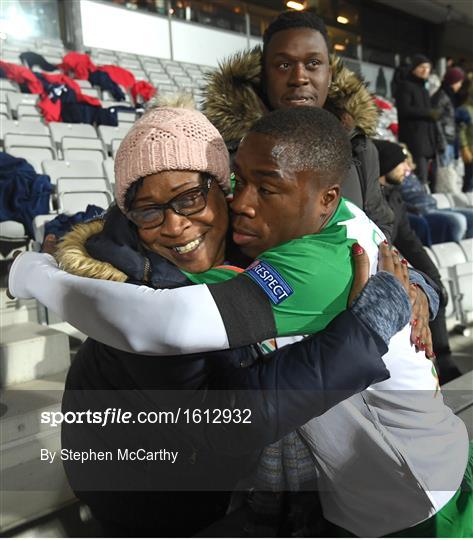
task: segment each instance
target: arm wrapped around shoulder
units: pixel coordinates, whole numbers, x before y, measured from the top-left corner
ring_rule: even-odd
[[[378,334],[387,345],[392,336],[401,330],[405,325],[409,323],[411,312],[411,306],[408,295],[398,279],[388,272],[381,271],[370,278],[366,286],[359,295],[351,307],[351,311]]]

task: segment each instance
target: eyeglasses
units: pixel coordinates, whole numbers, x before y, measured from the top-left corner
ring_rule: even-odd
[[[206,209],[208,193],[213,179],[212,177],[205,177],[203,184],[200,186],[181,193],[166,203],[159,205],[154,205],[136,209],[133,209],[126,213],[127,218],[140,228],[145,229],[151,229],[161,226],[165,220],[165,213],[166,209],[172,209],[176,214],[184,216],[190,216]]]

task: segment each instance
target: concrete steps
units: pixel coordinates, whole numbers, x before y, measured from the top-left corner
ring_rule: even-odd
[[[2,408],[2,415],[0,419],[0,469],[2,496],[0,502],[0,529],[1,533],[49,513],[74,500],[74,495],[69,488],[60,459],[51,464],[40,460],[40,452],[43,447],[51,451],[60,451],[60,426],[52,427],[48,424],[42,424],[40,420],[42,411],[60,411],[66,371],[55,375],[12,386],[0,393],[0,404]]]
[[[37,303],[34,299],[27,300],[9,299],[6,295],[6,288],[0,288],[0,325],[3,329],[4,326],[20,323],[29,322],[38,322]]]
[[[69,339],[67,334],[36,323],[24,322],[19,324],[2,325],[0,345],[0,387],[7,387],[60,372],[68,368],[70,361]]]

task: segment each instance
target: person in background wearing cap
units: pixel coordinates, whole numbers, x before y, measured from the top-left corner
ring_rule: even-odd
[[[408,162],[408,153],[401,145],[387,141],[378,140],[374,141],[379,153],[381,175],[380,180],[385,197],[395,216],[393,244],[414,267],[428,275],[437,285],[441,291],[440,308],[436,318],[429,323],[432,333],[434,352],[436,356],[440,383],[444,384],[462,374],[452,361],[446,324],[445,307],[448,301],[448,294],[443,286],[439,272],[424,248],[419,238],[411,226],[408,214],[401,190],[404,182],[415,183],[417,187],[416,193],[422,192],[426,198],[432,199],[436,203],[435,199],[431,195],[426,193],[424,187],[416,177],[412,178]],[[426,226],[435,231],[446,228],[446,224],[456,223],[457,216],[452,212],[447,211],[445,216],[440,212],[433,209],[423,217],[427,220]],[[473,225],[473,211],[465,209],[470,215],[470,220]],[[417,195],[416,200],[418,205],[421,195]],[[458,219],[467,219],[459,214]]]
[[[455,145],[457,137],[457,132],[455,118],[455,96],[460,89],[464,81],[465,75],[462,69],[458,67],[449,67],[445,74],[441,86],[431,98],[432,107],[439,111],[439,117],[436,123],[439,137],[437,145],[437,149],[439,156],[439,161],[438,165],[444,167],[448,166],[455,159]]]
[[[112,344],[128,333],[128,348],[139,343],[142,351],[154,350],[140,340],[145,337],[156,343],[162,335],[161,350],[211,347],[220,349],[255,338],[255,333],[272,326],[271,335],[324,325],[346,302],[346,276],[351,274],[348,252],[354,237],[362,236],[373,264],[382,233],[354,204],[339,199],[339,182],[351,159],[350,143],[340,124],[330,113],[314,107],[275,111],[263,117],[243,140],[236,157],[236,189],[232,207],[236,215],[233,238],[248,255],[260,259],[242,274],[231,268],[217,268],[188,277],[200,281],[213,276],[213,285],[147,292],[146,288],[79,278],[57,270],[46,278],[36,293],[43,298],[56,285],[56,297],[62,297],[64,283],[73,285],[75,310],[80,311],[84,305],[81,293],[73,284],[91,286],[89,300],[101,306],[101,318],[125,323],[118,309],[123,304],[134,313],[116,334],[105,338]],[[390,386],[373,388],[365,397],[378,410],[376,422],[362,399],[344,404],[334,417],[326,417],[324,423],[307,426],[306,440],[316,459],[339,462],[326,468],[328,484],[324,510],[331,521],[354,532],[390,533],[428,518],[451,499],[464,472],[467,450],[464,427],[443,404],[431,363],[409,344],[409,325],[390,342],[390,361],[396,376],[393,383],[397,390],[422,387],[421,402],[412,407],[412,393],[389,392]],[[156,121],[146,128],[142,120],[128,134],[117,155],[116,194],[118,203],[137,227],[145,249],[167,254],[167,261],[178,260],[186,268],[220,244],[214,236],[212,245],[205,229],[191,227],[203,222],[197,211],[205,210],[195,195],[177,205],[171,189],[194,189],[179,174],[171,185],[171,171],[158,171],[167,150],[171,155],[164,167],[182,168],[181,158],[202,156],[202,152],[192,152],[184,137],[178,138]],[[281,489],[312,470],[309,461],[298,460],[296,479],[287,468],[283,479],[279,466],[272,475],[270,468],[262,478]],[[20,256],[12,269],[11,283],[14,293],[21,275],[22,260],[43,259],[47,255],[29,254]],[[285,449],[298,449],[299,434],[295,434],[270,450],[279,463]],[[194,134],[207,140],[202,126],[183,125],[186,138]],[[431,493],[419,477],[443,486],[442,493]],[[402,458],[405,436],[409,441],[409,474]],[[360,453],[353,459],[353,448],[346,440],[361,441]],[[381,472],[374,476],[385,496],[372,486],[374,464]],[[307,140],[316,141],[309,162],[306,154]],[[45,276],[43,262],[34,271],[35,280]],[[293,377],[297,377],[300,357],[293,360]],[[203,265],[219,264],[216,258],[199,260]],[[230,281],[216,282],[222,275],[238,275]],[[289,392],[289,399],[300,400],[300,390]],[[436,449],[428,458],[422,449],[426,446]],[[380,315],[381,319],[398,315],[396,310]],[[99,320],[88,328],[97,335]],[[327,452],[317,453],[318,445],[327,445]],[[86,311],[91,324],[94,309]],[[173,243],[167,239],[171,231],[175,232]],[[334,427],[341,427],[337,437],[333,437]],[[435,423],[426,419],[435,414]],[[377,308],[386,309],[382,301]],[[280,412],[280,423],[286,416]],[[286,387],[294,391],[296,384]]]
[[[108,536],[191,536],[225,514],[229,492],[254,463],[254,452],[274,442],[338,402],[389,376],[381,357],[386,351],[385,343],[399,328],[393,321],[402,320],[401,327],[409,320],[408,310],[398,308],[409,302],[389,279],[379,282],[376,295],[364,299],[366,312],[381,304],[397,316],[367,318],[347,312],[323,333],[274,352],[269,361],[253,363],[260,350],[250,347],[215,353],[155,357],[121,352],[112,346],[121,339],[118,333],[108,346],[89,337],[81,347],[68,373],[62,412],[111,409],[141,412],[151,407],[151,411],[250,409],[252,423],[208,424],[205,420],[197,424],[169,426],[165,424],[102,426],[63,423],[62,447],[74,451],[115,451],[119,448],[166,448],[180,452],[175,464],[125,462],[63,462],[71,485],[78,497],[90,506],[95,517],[101,521]],[[119,207],[111,208],[104,222],[99,220],[81,225],[64,238],[57,255],[62,267],[75,274],[97,278],[89,281],[111,285],[117,281],[167,288],[174,293],[197,288],[177,288],[190,282],[177,268],[197,273],[225,263],[230,255],[225,245],[228,222],[226,195],[230,189],[228,152],[219,133],[200,112],[169,107],[151,110],[135,123],[120,146],[116,159],[116,194]],[[203,321],[201,352],[206,350],[206,336],[217,330],[203,298],[190,294],[187,307]],[[144,296],[135,307],[123,298],[115,312],[131,325],[142,313]],[[175,338],[184,345],[193,332],[179,326]],[[179,323],[187,313],[170,309],[164,316]],[[80,306],[66,293],[69,314],[79,314]],[[390,326],[384,341],[364,324],[380,328]],[[95,296],[107,312],[107,294]],[[259,339],[255,331],[246,336],[248,344]],[[156,203],[163,204],[167,210],[156,211]],[[82,313],[90,321],[95,320],[91,312]],[[168,349],[168,355],[180,353],[177,349]],[[59,289],[53,286],[55,298],[60,296]],[[100,317],[90,328],[101,325]],[[346,356],[356,354],[348,363]]]
[[[424,183],[428,182],[429,163],[435,158],[437,148],[436,139],[435,122],[439,116],[439,111],[432,107],[426,84],[431,71],[431,61],[423,55],[419,54],[413,56],[411,69],[405,80],[399,86],[395,98],[398,112],[399,130],[399,140],[407,145],[412,153],[417,166],[419,179]]]

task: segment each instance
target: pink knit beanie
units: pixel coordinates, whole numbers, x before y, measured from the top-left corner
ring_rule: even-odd
[[[121,143],[115,158],[115,196],[119,208],[124,211],[125,194],[131,185],[139,179],[158,172],[174,170],[206,172],[216,179],[225,193],[230,192],[229,167],[229,156],[222,136],[203,114],[195,110],[183,108],[157,107],[147,112],[135,123]]]

